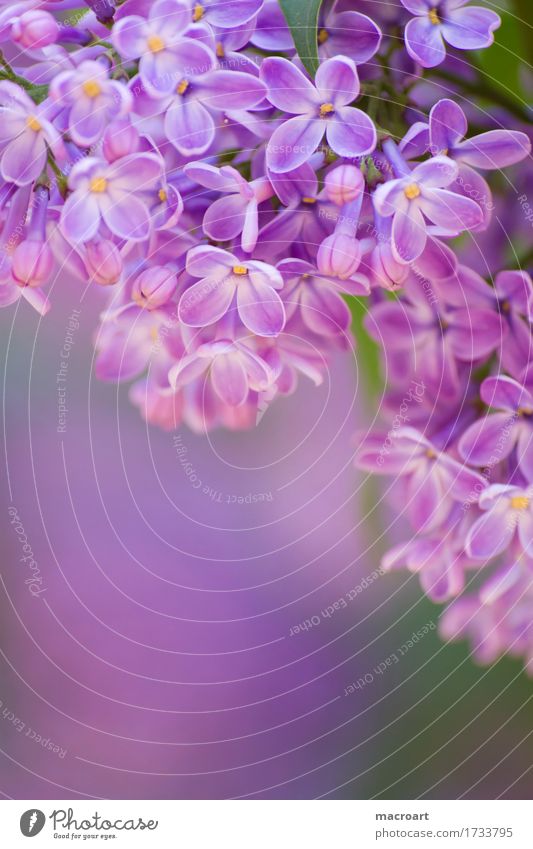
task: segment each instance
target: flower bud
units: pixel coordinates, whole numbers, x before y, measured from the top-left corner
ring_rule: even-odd
[[[325,188],[328,199],[336,205],[341,206],[356,199],[364,191],[365,183],[364,178],[361,172],[356,166],[345,164],[335,168],[328,173],[325,180]]]
[[[135,127],[133,127],[128,117],[115,119],[103,135],[103,152],[105,157],[110,163],[127,155],[137,152],[139,145],[139,134]]]
[[[35,49],[45,47],[56,42],[59,34],[59,27],[57,22],[53,16],[47,11],[37,9],[25,12],[13,22],[11,29],[11,36],[14,41],[24,49]]]
[[[357,271],[361,261],[361,249],[360,242],[352,236],[342,233],[335,233],[325,238],[318,249],[317,260],[318,270],[325,274],[346,280]]]
[[[155,309],[167,303],[174,293],[177,287],[177,281],[176,274],[169,268],[162,266],[154,266],[142,272],[136,279],[133,284],[132,291],[132,299],[140,306],[150,310]]]
[[[381,244],[376,246],[372,252],[370,261],[374,277],[377,284],[389,290],[394,290],[402,286],[406,279],[410,271],[409,265],[398,263],[394,257],[391,248],[389,244]]]
[[[100,285],[113,285],[120,279],[123,269],[122,258],[117,248],[112,241],[105,239],[98,239],[86,244],[85,265],[93,280]]]
[[[54,266],[54,258],[49,246],[44,242],[39,240],[27,239],[17,246],[12,256],[12,273],[17,282],[25,286],[38,287],[48,282]]]

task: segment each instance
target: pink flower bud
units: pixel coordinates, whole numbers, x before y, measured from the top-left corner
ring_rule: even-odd
[[[24,49],[33,49],[45,47],[56,42],[59,34],[59,26],[55,19],[49,12],[37,9],[25,12],[12,23],[11,34],[13,40]]]
[[[38,287],[48,282],[53,270],[54,264],[53,254],[46,243],[39,240],[27,239],[18,245],[12,256],[12,273],[17,282],[24,286]]]
[[[124,117],[116,120],[107,129],[103,137],[103,152],[106,159],[111,162],[138,151],[139,145],[139,133],[132,125],[128,117]]]
[[[177,287],[177,281],[176,274],[169,268],[162,266],[154,266],[142,272],[136,279],[133,284],[132,291],[132,299],[140,306],[150,310],[155,309],[167,303],[174,293]]]
[[[361,261],[361,249],[360,242],[352,236],[342,233],[335,233],[325,238],[318,249],[317,262],[318,268],[322,273],[345,280],[357,271]]]
[[[409,265],[398,263],[393,256],[391,248],[389,244],[381,244],[376,246],[372,252],[370,261],[374,277],[377,284],[389,290],[395,290],[403,285],[410,271]]]
[[[328,199],[336,205],[341,206],[356,199],[364,190],[365,184],[364,178],[360,170],[353,165],[345,164],[335,168],[328,173],[325,180],[325,186]]]
[[[98,239],[86,244],[85,264],[94,282],[104,286],[116,284],[121,276],[123,268],[122,258],[117,248],[113,242],[107,239]]]

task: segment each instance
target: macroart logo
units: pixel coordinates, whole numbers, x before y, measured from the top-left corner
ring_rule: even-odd
[[[149,831],[154,831],[158,826],[158,821],[150,819],[146,821],[141,817],[125,819],[108,819],[97,812],[86,817],[75,817],[73,808],[66,809],[55,809],[48,817],[52,824],[55,837],[62,832],[61,836],[70,837],[71,833],[81,832],[90,833],[94,836],[99,833],[102,838],[113,836],[112,832]],[[41,810],[34,808],[24,812],[20,819],[20,830],[25,837],[32,837],[40,833],[46,822],[47,817]]]
[[[23,813],[20,819],[20,829],[23,835],[27,837],[33,837],[40,833],[44,826],[46,821],[45,813],[37,809],[30,809]]]

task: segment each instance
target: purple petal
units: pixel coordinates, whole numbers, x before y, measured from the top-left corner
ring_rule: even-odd
[[[529,425],[521,426],[517,449],[517,460],[521,470],[529,483],[533,483],[533,427]],[[533,539],[533,535],[530,539]]]
[[[151,230],[151,219],[148,209],[142,201],[129,192],[118,191],[110,189],[108,202],[102,199],[100,207],[102,215],[106,224],[112,232],[120,238],[135,241],[144,241],[149,237]]]
[[[424,189],[419,200],[420,209],[432,223],[450,230],[469,230],[480,224],[483,219],[483,214],[479,205],[471,199],[444,189],[436,188]]]
[[[488,560],[504,551],[510,543],[514,535],[515,525],[510,519],[507,499],[503,499],[478,519],[471,528],[466,541],[466,550],[469,556],[481,560]]]
[[[360,89],[359,79],[355,63],[346,56],[339,56],[327,60],[320,65],[316,73],[315,82],[321,102],[329,102],[337,106],[343,106],[350,103],[358,97]]]
[[[524,387],[513,379],[503,375],[495,377],[490,377],[484,380],[481,386],[480,394],[483,401],[489,406],[498,409],[502,409],[513,413],[517,411],[521,408],[526,408],[533,411],[533,396],[528,389]]]
[[[260,79],[249,74],[237,71],[217,70],[199,79],[195,85],[200,97],[209,108],[224,111],[230,109],[248,109],[257,105],[263,100],[267,92],[265,85]]]
[[[433,155],[442,154],[447,155],[464,137],[468,129],[466,117],[460,106],[450,99],[441,99],[432,109],[430,113],[430,144]]]
[[[393,253],[398,261],[408,263],[415,261],[423,253],[427,240],[427,230],[422,214],[416,205],[411,202],[406,212],[397,212],[394,217],[392,231],[392,241]]]
[[[285,173],[293,170],[304,164],[311,156],[317,148],[321,141],[325,130],[325,122],[318,119],[297,116],[285,122],[275,130],[267,144],[266,152],[268,168],[277,173]]]
[[[209,0],[205,5],[206,16],[209,22],[215,27],[230,28],[246,23],[260,11],[263,0],[241,0],[237,3],[229,2],[225,0]]]
[[[533,295],[533,287],[530,275],[525,271],[503,271],[496,276],[494,287],[500,299],[509,301],[513,310],[523,315],[528,315],[528,303]]]
[[[263,61],[259,75],[268,88],[268,99],[275,106],[285,112],[296,114],[307,114],[315,108],[320,103],[317,91],[313,85],[296,66],[287,60],[279,57],[268,57]]]
[[[251,43],[268,52],[277,51],[283,51],[294,49],[293,39],[285,18],[277,0],[265,0],[264,4],[257,18],[255,30],[251,38]]]
[[[171,143],[175,146],[177,150],[185,156],[192,156],[203,153],[208,149],[215,136],[215,126],[211,115],[200,102],[189,98],[185,98],[174,101],[167,111],[165,117],[165,133]]]
[[[440,240],[430,237],[427,241],[426,246],[423,252],[417,260],[417,271],[429,280],[444,280],[454,275],[457,270],[457,258],[455,252]]]
[[[114,25],[111,37],[112,43],[119,54],[127,59],[136,59],[142,55],[146,49],[146,41],[147,33],[146,20],[139,16],[133,15],[123,18]]]
[[[161,159],[152,153],[127,155],[117,160],[109,167],[108,175],[113,185],[113,189],[118,189],[122,191],[145,191],[152,188],[161,176],[163,164]]]
[[[366,15],[353,11],[347,11],[332,16],[326,20],[325,27],[329,38],[322,46],[322,52],[329,56],[342,55],[350,57],[357,64],[363,64],[375,55],[381,43],[382,34],[377,24]]]
[[[47,154],[44,136],[41,132],[35,132],[31,130],[27,130],[10,142],[1,155],[0,171],[2,178],[8,182],[12,182],[18,185],[27,185],[37,178],[41,173],[45,164]]]
[[[444,61],[446,54],[446,49],[440,31],[441,27],[433,24],[427,16],[410,19],[405,28],[405,40],[407,51],[413,59],[425,68],[435,67]]]
[[[344,106],[336,110],[332,118],[326,121],[326,133],[328,142],[331,147],[338,155],[346,157],[355,157],[368,154],[374,150],[377,140],[376,129],[371,119],[362,111],[353,107]]]
[[[108,122],[107,107],[94,108],[93,104],[85,98],[79,98],[74,104],[71,110],[69,118],[69,131],[75,143],[83,147],[89,147],[100,138]]]
[[[449,12],[441,26],[442,35],[447,42],[454,47],[461,49],[477,49],[487,47],[492,44],[494,40],[493,31],[501,25],[501,20],[498,14],[488,9],[472,6],[467,6]]]
[[[347,305],[340,295],[326,286],[312,285],[304,285],[301,294],[301,315],[306,326],[315,334],[329,336],[334,336],[347,331],[351,324],[351,314]]]
[[[469,362],[488,356],[501,342],[503,334],[502,322],[500,316],[492,310],[463,308],[456,310],[450,318],[450,325],[448,329],[448,340],[452,351],[457,358]]]
[[[492,464],[506,458],[511,452],[515,443],[515,438],[513,424],[514,420],[506,413],[489,415],[470,426],[460,439],[458,446],[461,455],[465,461],[472,465],[483,466],[492,461]]]
[[[231,353],[218,355],[214,360],[211,369],[211,379],[214,390],[222,401],[232,406],[238,406],[244,403],[248,395],[249,390],[248,387],[247,375],[240,359],[237,355]]]
[[[247,200],[236,194],[219,198],[207,208],[203,221],[203,227],[206,234],[216,241],[228,241],[239,235],[243,229]]]
[[[75,192],[66,199],[61,215],[61,229],[66,239],[75,243],[88,241],[96,235],[100,224],[100,211],[94,195]]]
[[[438,479],[431,465],[427,463],[420,463],[409,480],[407,492],[407,509],[411,523],[417,531],[428,531],[440,523],[446,516],[449,511],[450,507],[443,495]]]
[[[277,336],[281,331],[285,323],[285,313],[283,305],[276,291],[265,282],[260,282],[257,276],[253,283],[248,275],[240,280],[237,287],[237,300],[239,316],[245,325],[251,332],[261,336]]]
[[[509,166],[522,161],[531,151],[531,143],[527,135],[521,132],[506,130],[493,130],[462,142],[455,151],[456,158],[473,167],[489,170],[493,170]]]
[[[411,176],[412,181],[420,184],[427,188],[447,187],[457,176],[458,172],[458,166],[453,160],[446,156],[442,155],[438,155],[429,160],[417,165],[414,169]]]
[[[221,278],[225,276],[237,262],[236,256],[222,249],[208,245],[199,245],[188,251],[186,267],[189,274],[195,277],[210,277],[217,276]]]
[[[200,327],[212,324],[226,314],[234,297],[235,289],[235,278],[231,275],[226,275],[221,279],[216,277],[212,278],[207,277],[199,281],[185,291],[181,297],[178,310],[180,321],[189,326]]]

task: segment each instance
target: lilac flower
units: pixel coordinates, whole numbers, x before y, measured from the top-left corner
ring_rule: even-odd
[[[448,516],[454,501],[466,501],[475,493],[481,492],[486,486],[485,480],[479,475],[450,457],[446,452],[440,451],[420,432],[410,427],[401,427],[392,431],[385,437],[373,436],[366,439],[356,458],[357,467],[381,474],[392,474],[397,478],[405,478],[405,504],[411,523],[416,530],[428,532],[437,528]]]
[[[209,50],[209,58],[202,65],[183,67],[170,93],[154,101],[142,88],[137,81],[133,81],[132,86],[137,111],[142,115],[151,116],[164,114],[164,131],[167,138],[183,156],[196,156],[206,152],[215,139],[216,127],[213,113],[220,115],[228,110],[228,103],[234,111],[249,109],[259,104],[264,98],[266,91],[264,84],[255,75],[245,72],[216,69],[216,58]]]
[[[227,241],[241,235],[241,246],[244,251],[251,253],[257,244],[259,225],[258,208],[260,204],[275,194],[268,179],[263,177],[248,183],[234,167],[226,166],[218,169],[211,165],[200,163],[192,163],[185,166],[184,171],[190,179],[209,189],[218,191],[223,195],[209,206],[204,216],[203,223],[204,232],[212,239],[219,241]]]
[[[501,328],[500,333],[493,336],[503,367],[520,380],[526,364],[529,360],[531,349],[531,333],[527,322],[529,298],[533,296],[533,286],[530,276],[524,271],[502,271],[496,275],[493,286],[489,286],[481,276],[466,266],[460,266],[454,284],[447,288],[446,295],[449,304],[463,310],[477,311],[482,310],[485,314],[485,326],[494,328],[494,322],[486,316],[488,309],[497,315]]]
[[[284,278],[283,299],[288,321],[298,309],[304,324],[310,331],[321,336],[333,336],[347,331],[351,323],[351,312],[340,294],[365,295],[369,292],[368,280],[361,274],[353,278],[342,279],[322,273],[309,263],[303,260],[293,259],[285,259],[278,264],[278,269]]]
[[[52,82],[50,89],[50,98],[68,109],[68,130],[74,142],[82,147],[89,147],[101,138],[110,120],[124,116],[131,109],[132,98],[128,89],[123,85],[113,80],[109,80],[106,68],[99,61],[83,61],[75,70],[61,73]]]
[[[318,40],[320,58],[325,59],[344,55],[351,59],[357,64],[361,64],[370,60],[380,48],[382,34],[377,24],[366,15],[353,11],[337,12],[334,5],[319,16]]]
[[[501,18],[494,11],[478,6],[465,6],[468,0],[401,0],[404,7],[415,16],[407,24],[405,30],[405,41],[408,53],[416,61],[424,67],[431,68],[440,64],[444,61],[446,54],[445,42],[457,49],[474,50],[490,46],[494,40],[493,31],[501,25]]]
[[[61,161],[65,155],[64,147],[59,133],[48,119],[47,114],[48,107],[46,103],[36,105],[19,85],[3,80],[0,84],[0,174],[5,181],[25,186],[37,179],[45,167],[47,159],[48,146],[57,159]]]
[[[466,116],[460,106],[450,99],[442,99],[430,110],[429,135],[430,149],[434,155],[445,155],[464,165],[485,170],[499,169],[521,162],[531,151],[531,143],[526,133],[509,130],[493,130],[465,139],[468,128]]]
[[[446,641],[469,637],[472,643],[472,650],[478,661],[485,664],[492,663],[505,652],[511,652],[514,656],[523,655],[528,673],[533,675],[533,621],[531,615],[533,600],[533,586],[530,573],[517,562],[502,568],[488,581],[482,587],[480,592],[457,600],[446,610],[440,624],[440,634]]]
[[[275,290],[282,288],[283,281],[279,272],[271,266],[256,260],[242,261],[229,252],[214,247],[200,246],[189,251],[187,258],[187,270],[192,276],[203,278],[183,292],[179,304],[179,316],[184,325],[200,327],[212,324],[224,316],[236,300],[236,311],[243,324],[253,333],[263,336],[277,336],[285,325],[285,313],[282,301]]]
[[[200,73],[211,68],[213,64],[213,53],[197,39],[183,37],[191,21],[190,4],[185,0],[157,0],[151,7],[147,18],[136,15],[125,16],[114,25],[111,36],[112,42],[119,54],[127,60],[139,59],[139,72],[142,83],[146,90],[156,97],[166,95],[175,90],[186,75],[186,71]]]
[[[409,173],[378,186],[373,197],[376,210],[383,217],[393,217],[392,234],[391,232],[393,254],[398,261],[406,263],[414,262],[422,253],[426,245],[428,234],[426,220],[451,232],[459,232],[476,226],[482,221],[482,211],[478,204],[472,200],[447,189],[457,177],[458,171],[457,164],[445,156],[437,156],[418,165]]]
[[[353,60],[343,56],[326,60],[317,70],[314,84],[294,65],[286,59],[272,57],[265,59],[261,67],[261,76],[268,88],[268,98],[275,107],[296,116],[281,124],[274,132],[267,146],[267,165],[273,172],[284,173],[293,170],[308,161],[326,134],[327,142],[334,152],[341,156],[356,157],[370,153],[376,145],[376,130],[370,118],[360,110],[348,105],[358,97],[360,88],[356,66]]]
[[[285,51],[294,50],[294,43],[291,33],[279,4],[279,0],[264,0],[261,10],[257,16],[255,29],[251,39],[252,44],[266,51]]]
[[[274,375],[268,365],[244,341],[221,339],[214,342],[201,345],[195,352],[184,356],[173,366],[169,373],[169,382],[174,389],[182,387],[209,371],[209,377],[216,395],[225,403],[231,406],[240,406],[245,403],[251,391],[260,392],[265,390],[273,383]]]
[[[72,192],[67,199],[61,213],[61,224],[64,236],[74,243],[89,241],[96,236],[103,221],[110,231],[120,238],[135,241],[142,241],[148,238],[151,228],[149,210],[137,193],[150,190],[160,177],[163,164],[156,155],[145,153],[125,157],[110,164],[92,156],[76,163],[69,176],[68,185]]]
[[[511,544],[516,536],[522,551],[529,557],[533,557],[533,485],[526,487],[502,484],[490,485],[481,495],[478,506],[485,512],[472,526],[466,540],[466,551],[470,557],[480,560],[488,560],[506,550]]]
[[[431,600],[438,603],[443,603],[458,595],[465,587],[465,571],[476,564],[466,556],[463,547],[463,529],[453,524],[447,532],[427,537],[418,537],[394,546],[383,558],[382,567],[386,572],[405,567],[411,572],[418,574],[422,588]]]
[[[491,408],[504,411],[487,415],[469,427],[459,441],[459,449],[463,458],[472,465],[482,466],[499,462],[509,456],[512,450],[516,447],[519,466],[527,480],[533,484],[533,395],[528,389],[509,377],[501,375],[496,377],[489,377],[482,383],[480,392],[482,400]]]

